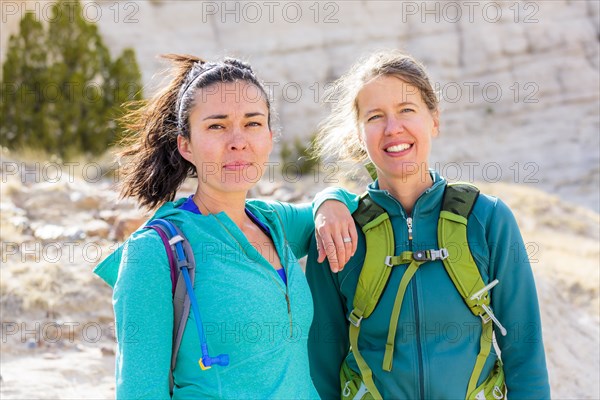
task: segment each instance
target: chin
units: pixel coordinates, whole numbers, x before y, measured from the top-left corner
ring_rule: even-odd
[[[221,183],[221,191],[228,193],[232,193],[247,192],[255,186],[256,186],[256,182],[232,182],[226,181]]]

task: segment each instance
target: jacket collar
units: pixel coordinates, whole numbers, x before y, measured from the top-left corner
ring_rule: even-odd
[[[433,184],[419,196],[413,209],[413,214],[426,215],[439,209],[446,185],[446,181],[437,171],[430,169],[429,172],[433,180]],[[396,216],[407,218],[408,216],[404,208],[397,199],[396,199],[386,190],[380,189],[378,179],[367,186],[367,190],[372,199],[379,205],[385,209],[391,217]]]
[[[166,202],[157,210],[155,214],[138,229],[134,234],[142,234],[146,230],[142,228],[151,220],[159,218],[166,218],[177,224],[180,228],[191,221],[190,216],[190,212],[179,208],[186,200],[186,198],[182,198],[173,202]],[[116,282],[125,245],[124,242],[112,253],[96,266],[94,273],[104,280],[108,284],[113,288]],[[246,207],[263,223],[268,223],[271,227],[271,233],[283,237],[283,230],[279,223],[279,219],[275,213],[266,203],[259,200],[247,200]],[[204,220],[211,221],[214,216],[208,216],[193,214],[193,220],[197,221]]]

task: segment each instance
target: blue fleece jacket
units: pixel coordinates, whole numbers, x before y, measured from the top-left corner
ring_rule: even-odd
[[[286,287],[271,263],[261,255],[225,213],[204,216],[176,208],[186,199],[164,204],[151,219],[166,218],[178,225],[191,243],[197,264],[194,287],[211,356],[227,353],[231,359],[228,367],[215,366],[203,372],[197,364],[201,354],[193,313],[189,316],[173,376],[175,385],[172,399],[211,398],[244,399],[297,399],[319,398],[310,378],[307,350],[308,331],[313,317],[313,304],[307,283],[297,259],[306,254],[314,227],[311,204],[296,206],[282,203],[253,200],[247,201],[247,208],[270,230],[275,247],[286,273],[289,293],[289,308],[285,297]],[[154,230],[138,229],[123,245],[96,268],[95,272],[114,288],[113,298],[118,346],[116,359],[117,399],[170,399],[168,380],[172,347],[173,304],[168,260],[162,241]]]
[[[384,399],[465,399],[468,383],[480,346],[481,320],[471,313],[448,275],[441,261],[423,263],[409,283],[402,305],[394,345],[393,368],[389,373],[383,370],[382,365],[391,313],[399,284],[407,266],[394,267],[379,303],[370,317],[362,321],[358,345],[365,360],[373,372],[374,382]],[[516,222],[509,208],[499,199],[481,194],[476,202],[467,225],[469,245],[485,284],[497,278],[500,283],[491,290],[491,305],[497,317],[509,332],[504,337],[496,330],[497,343],[500,350],[510,399],[548,399],[550,394],[537,296],[532,272],[525,247]],[[339,372],[342,361],[348,356],[349,365],[358,372],[353,354],[349,355],[348,316],[353,307],[354,294],[365,257],[365,236],[357,225],[359,236],[357,251],[342,271],[336,274],[331,273],[326,260],[325,265],[317,263],[317,252],[313,245],[309,252],[306,273],[312,292],[315,305],[315,318],[310,332],[309,349],[312,376],[320,395],[326,399],[340,398]],[[433,185],[417,199],[411,216],[407,214],[401,204],[386,191],[379,189],[377,180],[367,188],[372,199],[388,212],[393,228],[397,255],[405,251],[437,249],[437,225],[446,181],[432,170]],[[360,197],[341,189],[332,189],[315,199],[315,210],[323,199],[336,198],[355,210]],[[493,349],[478,383],[487,377],[497,356]],[[413,241],[408,240],[407,217],[412,217]]]

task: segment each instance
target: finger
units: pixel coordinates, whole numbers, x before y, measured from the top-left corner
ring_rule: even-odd
[[[358,241],[358,235],[356,227],[356,225],[352,222],[350,226],[349,227],[349,236],[350,236],[352,240],[352,244],[351,255],[352,257],[354,255],[357,249]]]
[[[343,235],[340,233],[333,235],[333,240],[336,253],[337,265],[338,273],[342,269],[345,264],[346,260],[346,252],[345,245],[343,241]]]
[[[323,253],[322,252],[322,248],[321,237],[318,229],[315,229],[315,242],[316,246],[317,254],[318,255],[317,260],[319,263],[322,262],[321,257]]]
[[[339,270],[339,260],[336,247],[334,242],[330,239],[329,241],[325,242],[325,250],[330,267],[330,268],[333,273],[337,273]]]
[[[352,237],[347,234],[343,238],[344,247],[345,253],[345,258],[342,260],[340,260],[340,270],[342,269],[349,260],[352,255],[353,242]]]
[[[317,245],[318,257],[317,261],[320,263],[321,263],[325,260],[326,256],[326,253],[324,249],[324,244],[320,236],[317,239]]]

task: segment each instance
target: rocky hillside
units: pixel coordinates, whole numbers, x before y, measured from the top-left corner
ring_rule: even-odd
[[[31,171],[25,176],[13,173],[6,160],[2,170],[0,213],[2,257],[0,269],[0,303],[3,332],[0,394],[5,398],[114,398],[114,334],[112,330],[113,315],[110,289],[90,272],[94,266],[116,248],[123,239],[146,218],[131,202],[118,201],[111,181],[77,177],[66,173],[51,181],[41,182],[34,177],[35,165],[29,164],[21,171]],[[600,214],[523,185],[480,183],[483,192],[499,195],[513,209],[523,233],[536,279],[542,311],[543,330],[554,398],[600,398],[600,389],[597,378],[600,364],[599,311]],[[253,194],[291,201],[308,200],[323,184],[310,179],[293,183],[267,180],[259,185]],[[181,190],[182,196],[193,191],[194,182],[190,182]],[[47,177],[54,176],[46,167]],[[356,185],[351,182],[339,182],[345,185]]]

